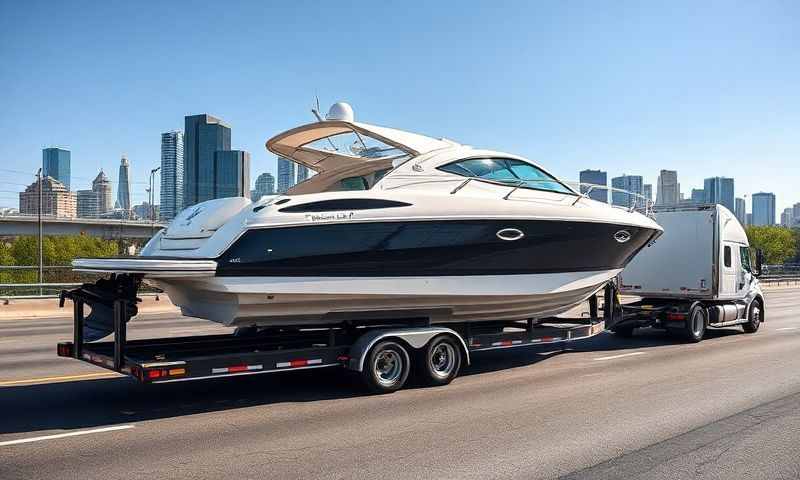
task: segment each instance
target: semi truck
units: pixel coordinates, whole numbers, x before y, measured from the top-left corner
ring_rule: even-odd
[[[745,333],[755,333],[765,320],[765,300],[758,278],[761,267],[762,253],[751,249],[744,229],[733,213],[720,204],[671,207],[655,207],[655,219],[664,229],[663,235],[639,253],[618,277],[620,294],[639,297],[638,301],[618,306],[622,314],[610,329],[621,336],[630,336],[638,328],[662,328],[679,335],[691,342],[701,342],[708,328],[719,328],[740,325]]]

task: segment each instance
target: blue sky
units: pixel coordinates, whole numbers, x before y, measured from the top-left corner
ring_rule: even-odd
[[[508,151],[533,158],[563,178],[573,180],[583,168],[603,168],[611,175],[642,174],[652,184],[661,168],[676,169],[685,194],[709,176],[734,176],[737,197],[763,190],[777,193],[779,211],[800,198],[800,2],[568,2],[143,2],[20,2],[0,1],[0,205],[17,206],[17,195],[40,165],[43,145],[66,145],[72,150],[73,188],[85,188],[101,167],[114,175],[123,152],[131,159],[135,204],[144,200],[148,171],[160,162],[160,132],[183,127],[183,115],[210,112],[232,125],[232,147],[252,152],[252,181],[258,173],[275,170],[275,160],[263,149],[266,138],[312,118],[309,109],[316,93],[325,108],[339,99],[352,103],[358,120],[450,138],[472,145]]]

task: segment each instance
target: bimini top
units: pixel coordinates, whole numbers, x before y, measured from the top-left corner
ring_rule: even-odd
[[[433,151],[459,145],[454,142],[389,128],[351,121],[339,120],[326,120],[300,126],[277,135],[266,142],[266,148],[272,153],[294,161],[320,173],[369,161],[412,157]]]

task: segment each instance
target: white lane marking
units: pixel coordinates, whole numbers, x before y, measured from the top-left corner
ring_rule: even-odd
[[[49,440],[75,436],[121,430],[130,429],[135,427],[135,425],[119,425],[117,426],[107,427],[90,430],[88,430],[43,436],[19,439],[10,441],[0,442],[0,447],[5,446]]]
[[[631,356],[639,355],[643,355],[646,353],[644,352],[630,352],[632,353],[628,353],[617,355],[602,357],[596,358],[592,360],[596,361],[600,361],[616,359]]]
[[[796,330],[800,327],[783,327],[781,328],[777,328],[776,331],[783,331]]]

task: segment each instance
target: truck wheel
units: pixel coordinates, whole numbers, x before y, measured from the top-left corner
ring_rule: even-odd
[[[441,335],[428,342],[427,346],[420,351],[420,355],[418,361],[418,374],[421,381],[428,385],[438,386],[449,384],[458,374],[462,361],[462,355],[460,347],[456,341],[450,335]]]
[[[742,325],[742,327],[745,333],[755,333],[759,328],[761,323],[762,315],[761,303],[758,299],[754,299],[752,303],[748,315],[748,322]]]
[[[686,325],[684,331],[684,336],[689,342],[694,343],[700,342],[703,338],[706,330],[707,322],[707,310],[701,305],[694,305],[690,310],[688,317],[687,315]]]
[[[393,341],[383,341],[374,346],[370,351],[367,356],[362,373],[362,378],[368,389],[375,393],[390,393],[401,389],[408,378],[411,364],[408,352],[401,344]]]

